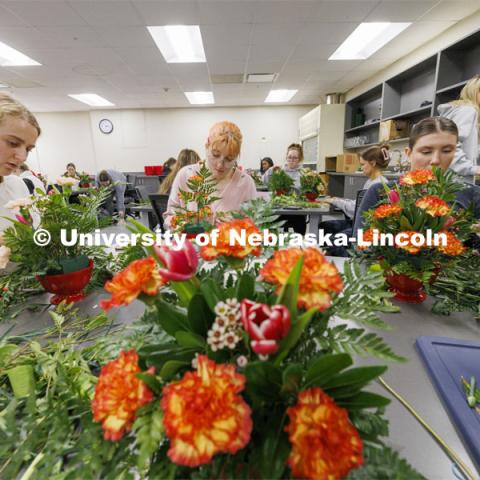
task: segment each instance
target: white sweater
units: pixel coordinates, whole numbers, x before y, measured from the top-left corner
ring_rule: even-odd
[[[4,179],[0,185],[0,233],[12,225],[12,222],[2,217],[6,217],[15,219],[15,214],[19,213],[19,211],[5,208],[5,206],[9,201],[27,197],[30,196],[28,188],[21,178],[15,175],[10,175],[2,178]]]

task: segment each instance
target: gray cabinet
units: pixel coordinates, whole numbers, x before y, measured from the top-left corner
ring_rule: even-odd
[[[357,192],[362,189],[367,179],[367,177],[363,175],[343,173],[338,173],[336,174],[330,174],[329,177],[328,192],[330,196],[352,199],[356,199]]]

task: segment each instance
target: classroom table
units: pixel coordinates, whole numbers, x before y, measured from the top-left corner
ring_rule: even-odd
[[[390,345],[394,352],[409,359],[407,363],[388,363],[389,369],[382,377],[408,401],[430,425],[461,457],[471,470],[475,472],[473,465],[435,390],[414,346],[416,338],[423,335],[451,337],[470,340],[480,339],[480,326],[469,313],[457,313],[447,317],[433,314],[430,310],[433,300],[429,298],[422,305],[393,302],[401,307],[401,312],[396,314],[380,314],[381,318],[394,327],[394,330],[386,332],[375,330]],[[390,434],[386,443],[395,449],[429,480],[449,480],[454,478],[451,471],[451,463],[439,447],[398,401],[392,398],[392,402],[387,408],[387,417],[390,422]],[[10,334],[20,334],[52,324],[52,320],[47,312],[32,314],[26,312],[13,321],[0,323],[0,336],[11,326]],[[118,323],[130,323],[141,315],[145,306],[136,300],[127,307],[113,309],[107,314]],[[77,304],[81,312],[88,314],[95,314],[99,312],[99,300],[109,297],[106,292],[98,291]],[[386,364],[382,360],[356,358],[356,364]],[[374,384],[368,389],[389,397],[391,396],[378,384]],[[331,257],[340,270],[346,259]],[[46,300],[49,295],[43,295],[40,299]]]

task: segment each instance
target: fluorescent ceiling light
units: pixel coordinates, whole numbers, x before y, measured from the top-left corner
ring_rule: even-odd
[[[96,94],[88,93],[83,93],[81,94],[69,94],[68,96],[74,99],[87,104],[91,106],[98,107],[110,106],[114,106],[114,104],[102,97]]]
[[[277,75],[276,73],[256,73],[252,74],[248,74],[247,77],[247,83],[271,83],[276,79]]]
[[[0,66],[37,66],[41,64],[20,52],[0,41]]]
[[[9,88],[9,85],[2,83],[0,83],[0,89],[5,88]]]
[[[214,104],[214,99],[213,92],[209,91],[198,91],[196,92],[184,92],[185,95],[190,103],[190,104],[197,105],[210,104]]]
[[[299,91],[297,90],[277,89],[279,90],[271,90],[266,98],[264,102],[266,103],[287,102]]]
[[[199,26],[193,25],[189,26],[181,25],[170,25],[168,26],[151,26],[147,27],[157,46],[161,52],[167,63],[205,63],[206,59],[201,34]]]
[[[361,23],[338,48],[329,58],[329,60],[346,60],[365,59],[369,57],[374,53],[385,45],[409,26],[412,23],[407,23],[374,22]]]

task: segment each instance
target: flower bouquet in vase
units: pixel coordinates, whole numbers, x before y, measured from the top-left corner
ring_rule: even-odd
[[[301,192],[307,200],[311,202],[315,202],[318,196],[325,193],[325,186],[323,182],[320,174],[310,169],[302,169],[301,173],[300,182]]]
[[[79,187],[82,188],[90,188],[90,186],[91,178],[89,174],[85,172],[81,172],[79,175]]]
[[[3,232],[3,241],[10,250],[10,260],[26,266],[46,290],[56,295],[50,301],[56,305],[64,300],[71,302],[84,298],[82,291],[89,281],[93,271],[93,260],[87,257],[88,248],[78,243],[79,235],[93,232],[98,227],[97,212],[106,197],[106,192],[93,192],[88,196],[79,196],[79,204],[69,204],[68,200],[71,193],[71,186],[79,182],[75,179],[65,177],[62,181],[62,193],[55,189],[44,195],[39,195],[9,202],[8,207],[18,212],[10,227]]]
[[[288,195],[292,190],[294,184],[294,180],[283,170],[279,167],[272,167],[273,169],[268,185],[269,191],[275,192],[273,193],[278,196],[284,195]]]
[[[125,306],[137,298],[147,304],[149,313],[145,319],[160,328],[159,333],[122,352],[102,367],[92,400],[93,420],[101,424],[105,441],[114,443],[117,461],[139,450],[147,478],[257,478],[272,479],[295,478],[344,478],[366,464],[371,472],[381,471],[395,479],[398,468],[405,469],[408,478],[421,478],[395,452],[389,452],[395,462],[374,454],[386,431],[383,410],[390,400],[366,390],[367,385],[386,370],[385,366],[354,367],[350,351],[401,361],[376,334],[356,327],[354,336],[350,336],[347,324],[329,327],[329,320],[333,315],[351,319],[361,310],[359,321],[386,327],[374,312],[377,307],[386,312],[392,307],[383,288],[383,276],[378,272],[362,273],[357,265],[346,264],[345,277],[315,248],[290,248],[279,250],[260,264],[247,259],[261,255],[261,247],[231,243],[226,233],[247,228],[250,233],[261,234],[251,220],[245,219],[243,224],[237,220],[219,226],[219,240],[200,248],[199,253],[188,239],[181,250],[165,246],[147,248],[148,256],[134,261],[107,283],[105,288],[112,296],[100,304],[105,309]],[[229,257],[244,261],[244,268],[232,270],[221,257]],[[345,335],[345,349],[339,338]]]
[[[461,189],[462,185],[456,182],[454,173],[435,168],[431,170],[417,170],[409,172],[401,177],[398,185],[391,189],[385,184],[381,203],[374,209],[367,212],[365,216],[365,229],[362,233],[362,241],[356,246],[362,251],[361,255],[368,261],[380,264],[384,271],[385,277],[397,299],[414,303],[423,302],[426,298],[425,285],[433,282],[440,271],[445,267],[454,265],[466,250],[463,241],[467,239],[471,232],[472,218],[471,212],[463,211],[454,211],[451,206],[455,198],[455,192]]]
[[[180,189],[178,197],[180,203],[174,208],[175,214],[172,220],[172,225],[175,229],[186,233],[188,238],[193,238],[198,234],[211,230],[213,213],[210,205],[221,198],[216,196],[217,190],[216,188],[217,184],[204,162],[201,162],[198,172],[190,177],[187,182],[188,191]]]

